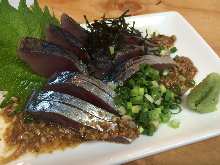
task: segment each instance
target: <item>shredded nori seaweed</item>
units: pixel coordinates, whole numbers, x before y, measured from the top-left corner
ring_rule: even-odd
[[[135,23],[134,21],[132,26],[130,26],[128,22],[127,24],[125,18],[126,17],[130,16],[128,14],[129,10],[126,10],[122,15],[117,18],[106,18],[104,14],[101,20],[94,20],[94,22],[90,23],[89,22],[86,16],[84,16],[84,17],[86,21],[87,27],[90,32],[89,34],[88,41],[87,49],[90,54],[95,54],[98,50],[103,49],[108,54],[106,55],[112,56],[111,48],[114,47],[114,51],[120,50],[123,42],[123,37],[124,35],[141,37],[141,32],[138,30],[134,28]]]

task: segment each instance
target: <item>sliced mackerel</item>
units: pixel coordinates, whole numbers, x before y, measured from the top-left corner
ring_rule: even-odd
[[[54,122],[70,128],[75,130],[81,137],[87,140],[102,140],[113,141],[123,143],[129,143],[133,141],[139,135],[137,127],[134,122],[128,119],[124,119],[116,116],[85,101],[70,95],[52,91],[43,91],[39,93],[33,93],[31,97],[26,106],[26,112],[31,113],[35,117],[44,120],[48,122]]]
[[[111,113],[118,114],[113,98],[115,95],[114,91],[101,81],[92,77],[87,77],[89,76],[85,75],[75,72],[71,72],[68,71],[59,73],[53,75],[51,79],[49,80],[44,89],[49,90],[51,90],[59,92],[64,93],[77,97],[90,103],[95,105],[96,106],[104,109]]]

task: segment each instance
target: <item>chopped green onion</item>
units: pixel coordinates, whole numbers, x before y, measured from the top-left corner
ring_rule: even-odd
[[[120,115],[125,115],[126,114],[126,110],[124,106],[120,106],[118,109]]]
[[[151,120],[151,121],[160,119],[161,110],[162,109],[158,108],[153,109],[155,110],[149,111],[149,120]]]
[[[127,109],[130,109],[131,111],[132,107],[132,103],[131,102],[127,102]]]
[[[149,122],[157,129],[159,126],[160,122],[157,120]]]
[[[160,116],[161,122],[166,123],[170,120],[171,116],[171,113],[164,113],[166,114],[162,113],[161,114]]]
[[[131,104],[142,104],[143,102],[143,96],[136,96],[134,97],[133,97],[129,100],[133,103]]]
[[[170,54],[170,50],[167,48],[163,47],[159,49],[160,53],[161,56],[165,56]]]
[[[146,128],[144,130],[143,134],[145,134],[149,136],[152,136],[157,129],[159,125],[158,121],[157,123],[155,122],[150,122]]]
[[[145,91],[145,89],[143,88],[139,88],[139,95],[142,96],[144,95]]]
[[[164,69],[162,73],[163,76],[167,76],[169,74],[169,70],[168,69]]]
[[[132,112],[135,113],[139,113],[140,109],[141,111],[141,106],[137,105],[133,106],[132,107]]]
[[[145,88],[137,87],[139,86],[134,86],[130,91],[130,95],[133,96],[143,96],[145,92]]]
[[[139,88],[140,87],[136,86],[132,89],[131,90],[130,92],[131,96],[138,96],[139,94]]]
[[[152,81],[153,88],[154,87],[158,87],[159,86],[157,82],[158,81]]]
[[[149,104],[148,105],[145,101],[142,105],[142,109],[145,113],[146,112],[150,109]]]
[[[190,80],[189,83],[189,85],[194,86],[195,86],[196,82],[194,80]]]
[[[109,50],[111,55],[114,55],[115,51],[115,46],[113,45],[114,46],[109,46]]]
[[[172,47],[170,50],[170,53],[174,53],[178,50],[177,49],[176,47]]]
[[[173,100],[174,96],[173,92],[172,92],[169,90],[167,90],[165,94],[165,101],[168,101]]]
[[[162,44],[159,48],[160,51],[164,50],[165,48]]]
[[[159,99],[154,102],[156,105],[160,105],[162,100],[160,97]]]
[[[168,127],[169,125],[170,127],[175,129],[178,128],[179,128],[180,124],[181,123],[177,120],[172,120],[168,123]]]
[[[123,82],[121,81],[119,81],[118,84],[118,86],[123,86]]]
[[[146,87],[144,90],[145,95],[146,94],[148,93],[148,89]]]
[[[150,96],[152,95],[146,94],[144,95],[147,100],[152,103],[154,102],[154,99]]]
[[[131,78],[128,82],[129,86],[131,87],[135,86],[135,81],[132,79]]]
[[[176,102],[177,104],[181,104],[181,97],[176,97]]]
[[[120,114],[124,115],[125,114],[133,118],[133,120],[139,125],[139,130],[142,134],[151,135],[155,132],[161,123],[165,123],[169,122],[172,115],[180,112],[181,108],[179,105],[182,99],[175,93],[169,89],[168,89],[162,84],[160,84],[160,76],[162,76],[160,72],[151,67],[147,65],[141,65],[140,71],[138,72],[131,78],[126,82],[124,82],[123,86],[118,86],[115,90],[117,95],[114,99],[116,104],[119,106],[119,110]],[[169,70],[166,71],[169,72]]]
[[[148,111],[144,112],[145,111],[140,111],[138,121],[138,123],[141,123],[141,126],[145,127],[146,124],[147,126],[148,120]]]
[[[160,90],[162,94],[166,92],[166,87],[162,84],[160,84]]]
[[[144,128],[141,126],[138,128],[140,133],[143,133],[144,132]]]
[[[154,86],[151,90],[151,95],[154,100],[158,100],[161,96],[161,93],[159,88],[157,87],[156,89]]]

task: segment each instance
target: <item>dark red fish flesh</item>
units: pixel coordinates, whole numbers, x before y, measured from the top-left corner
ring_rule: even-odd
[[[68,71],[86,72],[86,68],[78,58],[77,56],[55,44],[53,44],[43,40],[33,38],[29,38],[27,37],[22,40],[19,47],[18,52],[20,58],[24,61],[31,67],[33,71],[40,75],[47,77],[49,77],[55,73],[57,72]]]
[[[74,20],[66,14],[62,14],[61,19],[61,26],[62,28],[70,33],[74,36],[79,40],[80,40],[82,44],[85,44],[87,41],[88,36],[88,32],[83,28]]]
[[[101,81],[92,77],[75,72],[70,72],[66,72],[58,73],[53,76],[52,77],[48,82],[45,87],[46,90],[50,90],[68,94],[76,97],[86,101],[111,113],[118,114],[118,112],[116,109],[113,98],[115,95],[114,91],[112,90],[105,84]]]
[[[61,93],[52,91],[43,91],[39,93],[33,93],[31,97],[26,106],[26,112],[31,113],[34,117],[39,118],[48,122],[53,122],[58,123],[64,126],[75,130],[83,139],[88,140],[101,140],[112,141],[122,143],[129,143],[139,136],[139,132],[137,127],[133,121],[128,119],[118,117],[106,111],[76,97]]]
[[[87,61],[89,60],[89,56],[82,43],[75,37],[70,33],[57,26],[53,25],[49,25],[49,26],[47,29],[46,38],[48,42],[51,42],[60,46],[70,51],[74,54],[78,56],[81,60],[86,62]]]
[[[147,64],[155,68],[156,69],[161,70],[172,67],[177,66],[174,60],[169,56],[161,56],[163,57],[152,55],[145,55],[143,56],[135,57],[127,61],[123,64],[120,66],[118,66],[115,73],[113,73],[113,76],[112,76],[115,81],[120,81],[124,82],[137,72],[139,71],[141,63],[142,64]]]

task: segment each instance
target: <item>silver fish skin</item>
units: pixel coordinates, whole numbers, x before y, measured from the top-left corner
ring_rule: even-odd
[[[70,33],[57,26],[50,24],[52,25],[49,25],[46,31],[46,37],[47,41],[58,45],[69,51],[71,51],[72,54],[76,56],[80,59],[85,62],[88,62],[90,58],[90,57],[86,50],[79,40]]]
[[[110,113],[87,102],[75,97],[65,94],[57,92],[51,91],[43,91],[38,93],[34,92],[30,98],[26,106],[25,111],[31,114],[35,117],[44,120],[48,122],[54,122],[73,129],[83,138],[87,140],[99,140],[112,141],[120,143],[130,143],[139,136],[137,127],[133,121],[125,120]],[[124,120],[127,124],[123,124]]]
[[[161,70],[172,67],[176,67],[177,65],[173,59],[171,57],[167,56],[161,57],[154,55],[145,55],[143,56],[135,57],[129,60],[116,69],[115,73],[113,73],[113,79],[120,82],[120,81],[124,82],[137,72],[139,71],[141,63],[142,64],[146,64],[151,66],[156,69]]]
[[[75,110],[77,111],[81,111],[85,113],[89,116],[93,116],[98,119],[96,120],[112,121],[114,116],[114,115],[85,101],[70,95],[52,91],[43,91],[39,93],[34,92],[29,102],[28,103],[26,108],[27,112],[38,112],[42,111],[54,113],[58,113],[58,114],[66,116],[67,118],[78,117],[78,115],[75,115]],[[66,107],[64,109],[58,107],[62,107],[62,106]],[[72,115],[70,114],[73,113]]]
[[[55,44],[48,42],[44,40],[28,37],[26,37],[20,41],[20,44],[18,50],[18,57],[23,61],[29,65],[33,71],[45,77],[49,77],[55,73],[69,70],[67,71],[74,71],[81,72],[85,74],[87,73],[87,68],[77,56],[69,51]]]
[[[67,80],[72,78],[73,77],[77,78],[78,77],[80,76],[80,78],[85,80],[96,86],[107,93],[109,96],[114,97],[115,97],[116,94],[115,94],[114,90],[113,90],[107,85],[101,81],[91,76],[89,78],[88,76],[84,74],[80,74],[79,72],[74,72],[66,71],[64,72],[60,72],[53,75],[48,82],[48,84],[53,85],[51,84],[63,83],[67,81]]]
[[[105,84],[103,82],[92,77],[89,77],[80,73],[76,72],[71,72],[67,71],[65,72],[57,73],[53,76],[52,76],[45,87],[46,90],[53,90],[59,92],[65,93],[79,98],[89,102],[97,106],[115,114],[118,114],[116,104],[115,106],[113,97],[114,98],[115,94],[114,90],[111,89]]]

